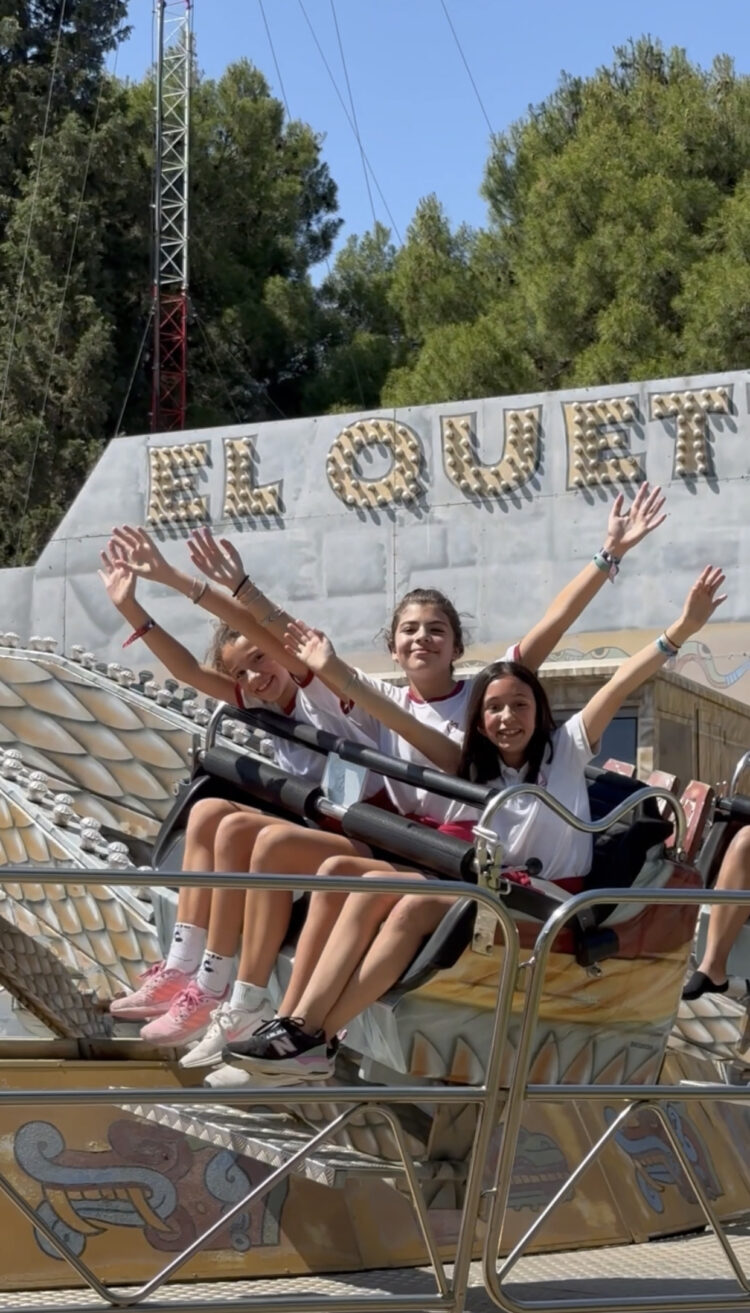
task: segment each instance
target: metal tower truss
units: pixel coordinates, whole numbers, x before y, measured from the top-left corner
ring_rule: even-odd
[[[154,432],[181,430],[185,427],[187,365],[188,278],[188,204],[190,95],[192,68],[192,0],[154,0],[154,14],[157,57],[155,164],[153,303],[154,307],[154,335],[151,428]]]

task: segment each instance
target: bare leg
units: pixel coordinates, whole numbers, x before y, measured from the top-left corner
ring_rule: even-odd
[[[292,826],[282,826],[267,830],[256,840],[251,863],[251,872],[292,875],[314,873],[328,857],[348,855],[351,862],[362,860],[356,855],[366,851],[363,845],[355,844],[344,836]],[[287,932],[293,899],[290,891],[250,889],[246,895],[241,958],[238,973],[238,979],[262,986],[266,985]],[[371,866],[373,859],[368,857],[366,865]]]
[[[214,870],[214,845],[217,830],[222,820],[239,810],[237,804],[219,798],[202,798],[192,807],[188,820],[183,865],[183,871],[205,872]],[[201,888],[184,888],[179,891],[176,921],[207,928],[209,921],[212,890]]]
[[[213,869],[217,871],[243,873],[249,870],[256,841],[266,828],[284,825],[281,820],[250,809],[241,809],[223,817],[218,826],[215,837]],[[217,888],[212,891],[207,943],[208,951],[227,957],[233,957],[237,950],[244,911],[247,889],[243,887],[237,889]]]
[[[698,970],[708,976],[714,984],[721,985],[727,978],[727,961],[730,951],[746,920],[750,910],[747,905],[738,904],[733,906],[713,907],[710,914],[705,949]],[[739,831],[731,841],[724,857],[716,883],[716,889],[750,889],[750,826]]]
[[[311,1033],[321,1028],[344,991],[350,978],[377,934],[380,926],[394,907],[403,900],[397,895],[362,892],[349,894],[325,947],[325,951],[316,964],[309,981],[296,1006],[296,1014],[303,1019],[306,1031]],[[389,864],[372,862],[367,873],[375,876],[382,874],[412,876],[420,874],[413,871],[401,871]]]
[[[299,1002],[318,963],[336,922],[349,896],[348,892],[320,891],[312,894],[308,911],[297,945],[292,972],[284,997],[279,1008],[280,1015],[291,1016],[299,1014]],[[328,858],[321,863],[318,873],[322,875],[343,876],[365,876],[377,864],[371,856],[359,857],[344,853]],[[382,865],[388,870],[392,870],[386,863]]]
[[[438,896],[407,895],[400,899],[388,916],[381,929],[322,1024],[327,1038],[334,1036],[338,1030],[384,994],[399,978],[418,950],[424,938],[434,930],[455,900]]]

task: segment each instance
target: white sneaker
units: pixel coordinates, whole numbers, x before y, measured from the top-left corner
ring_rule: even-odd
[[[223,1064],[213,1068],[204,1079],[204,1084],[215,1089],[236,1088],[251,1084],[251,1074],[243,1068],[233,1066],[229,1064]],[[252,1111],[252,1107],[247,1110]]]
[[[220,1063],[223,1048],[229,1043],[236,1043],[249,1039],[262,1024],[274,1016],[274,1010],[269,1000],[265,997],[256,1008],[250,1009],[234,1006],[228,1001],[222,1003],[211,1013],[211,1023],[203,1038],[180,1059],[180,1066],[188,1068],[210,1066]]]

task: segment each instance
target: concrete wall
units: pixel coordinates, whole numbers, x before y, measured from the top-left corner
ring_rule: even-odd
[[[383,667],[381,631],[398,596],[416,585],[437,585],[451,595],[466,618],[472,652],[483,657],[523,633],[539,616],[550,599],[602,542],[609,507],[619,487],[631,498],[643,476],[668,490],[670,518],[664,527],[626,561],[616,585],[605,587],[563,649],[569,660],[600,650],[610,657],[633,649],[648,629],[660,629],[676,614],[690,581],[707,560],[725,566],[731,597],[717,622],[680,658],[691,676],[750,702],[750,429],[747,374],[733,374],[533,396],[470,401],[359,416],[339,416],[179,434],[113,440],[33,569],[0,572],[1,628],[54,636],[66,649],[78,642],[109,660],[119,660],[124,630],[96,577],[98,555],[114,522],[148,524],[172,560],[187,565],[187,529],[203,520],[236,543],[257,583],[294,612],[327,628],[343,650]],[[141,597],[163,623],[197,651],[208,642],[210,624],[188,602],[143,586]],[[126,658],[148,664],[147,653],[130,648]]]

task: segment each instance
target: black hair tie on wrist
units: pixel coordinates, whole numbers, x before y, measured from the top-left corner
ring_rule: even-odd
[[[246,582],[247,583],[249,578],[246,573],[232,593],[232,597],[236,598]]]

